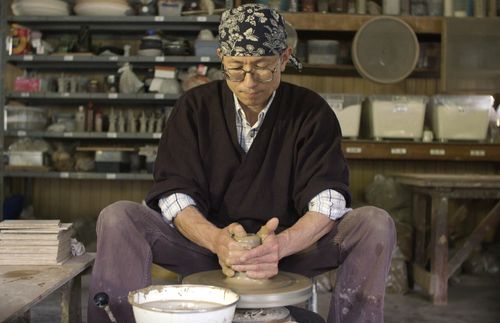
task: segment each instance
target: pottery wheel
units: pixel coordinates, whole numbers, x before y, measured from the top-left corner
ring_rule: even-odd
[[[256,309],[240,309],[236,310],[232,323],[263,323],[267,322],[278,323],[283,323],[290,322],[291,318],[290,315],[290,311],[285,307],[276,307],[278,308]]]
[[[237,275],[231,278],[226,277],[221,270],[214,270],[193,274],[183,279],[183,284],[194,284],[211,285],[230,289],[237,293],[240,297],[237,308],[249,308],[251,309],[276,307],[297,304],[308,299],[312,292],[312,283],[310,279],[304,276],[292,273],[285,272],[281,272],[277,275],[269,279],[252,279],[248,278],[244,275]]]

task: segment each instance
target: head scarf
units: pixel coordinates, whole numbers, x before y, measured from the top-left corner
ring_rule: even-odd
[[[284,18],[275,10],[260,4],[247,4],[227,10],[222,15],[221,22],[219,26],[219,32],[220,50],[224,56],[269,56],[280,55],[288,46],[286,41],[287,37]],[[294,55],[291,55],[290,62],[295,68],[301,70],[302,64],[298,61]]]

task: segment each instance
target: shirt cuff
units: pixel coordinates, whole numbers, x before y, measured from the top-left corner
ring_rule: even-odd
[[[317,195],[309,202],[308,207],[309,211],[317,212],[322,214],[328,217],[332,220],[336,220],[341,218],[346,213],[352,210],[351,208],[346,208],[346,201],[343,195],[336,191],[331,189],[328,189],[323,191]]]
[[[175,193],[168,196],[160,198],[158,202],[162,214],[165,220],[171,225],[177,214],[185,208],[189,206],[196,206],[196,202],[189,195],[181,193]]]

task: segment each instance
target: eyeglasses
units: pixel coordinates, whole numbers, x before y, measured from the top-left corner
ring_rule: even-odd
[[[276,66],[272,69],[263,67],[255,67],[251,70],[247,71],[242,68],[225,68],[223,64],[221,64],[222,69],[226,78],[230,81],[235,82],[242,82],[245,78],[247,73],[252,75],[255,81],[262,83],[266,83],[270,82],[274,79],[274,75],[278,68],[282,60],[279,60]]]

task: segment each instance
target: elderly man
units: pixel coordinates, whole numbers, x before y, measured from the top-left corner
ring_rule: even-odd
[[[383,311],[385,282],[395,241],[394,223],[387,213],[374,207],[350,208],[351,198],[348,187],[348,167],[341,151],[341,131],[336,117],[326,102],[311,90],[280,81],[287,62],[300,66],[287,44],[283,17],[273,10],[259,5],[246,5],[224,12],[219,29],[220,46],[218,50],[226,80],[207,84],[188,91],[177,102],[162,136],[155,165],[154,184],[146,200],[148,207],[137,203],[123,201],[112,204],[101,212],[97,226],[98,239],[97,252],[90,289],[90,297],[102,290],[110,295],[110,307],[119,322],[133,322],[132,309],[127,303],[127,293],[151,284],[151,264],[155,263],[182,275],[220,268],[230,277],[236,271],[245,271],[251,278],[267,278],[276,275],[279,270],[298,273],[311,277],[340,266],[337,282],[332,296],[328,322],[383,322]],[[250,250],[241,250],[231,237],[259,230],[263,225],[268,233],[262,245]],[[93,305],[89,303],[89,322],[107,321],[106,313]]]

